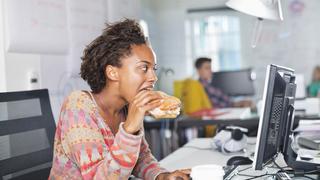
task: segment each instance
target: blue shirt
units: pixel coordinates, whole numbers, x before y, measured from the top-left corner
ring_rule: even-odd
[[[218,88],[215,87],[211,85],[208,81],[201,79],[199,79],[200,83],[204,86],[206,92],[210,100],[213,107],[216,108],[221,108],[230,107],[232,106],[232,102],[229,97]]]

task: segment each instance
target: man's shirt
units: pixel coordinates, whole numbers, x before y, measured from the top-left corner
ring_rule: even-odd
[[[230,107],[232,106],[232,102],[229,97],[218,88],[215,87],[210,84],[211,83],[207,81],[202,79],[199,79],[199,80],[204,87],[206,92],[207,92],[209,98],[213,107],[216,108],[221,108]]]

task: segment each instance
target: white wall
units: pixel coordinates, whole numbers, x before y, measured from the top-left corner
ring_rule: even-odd
[[[0,92],[6,91],[6,83],[5,66],[5,59],[4,42],[4,28],[0,28]],[[3,24],[4,24],[3,19],[2,13],[3,5],[3,1],[0,1],[0,27],[4,27]]]
[[[159,66],[166,68],[172,68],[175,72],[174,77],[170,76],[162,76],[161,81],[157,82],[160,84],[160,89],[170,94],[173,94],[173,80],[185,78],[193,75],[193,64],[192,60],[186,60],[185,25],[185,21],[187,18],[187,9],[214,7],[219,7],[224,6],[224,0],[214,0],[216,1],[208,0],[168,0],[154,1],[142,0],[143,11],[142,16],[147,22],[149,26],[149,31],[151,42],[156,53]]]
[[[251,34],[254,22],[254,18],[245,15],[241,16],[241,28],[242,58],[244,67],[253,67],[257,73],[257,87],[259,96],[262,92],[262,88],[264,79],[265,68],[267,64],[272,63],[288,66],[296,69],[297,73],[303,73],[306,77],[306,81],[310,80],[311,72],[314,65],[319,64],[320,48],[317,40],[320,23],[319,19],[320,15],[320,1],[316,0],[299,0],[306,5],[301,14],[294,13],[288,9],[292,1],[286,0],[283,5],[285,18],[284,22],[272,22],[268,21],[264,25],[262,41],[255,50],[250,47]],[[105,19],[114,20],[121,18],[124,14],[131,17],[140,16],[146,20],[149,26],[149,33],[152,44],[157,56],[158,64],[166,68],[173,68],[175,72],[174,76],[166,77],[162,77],[160,84],[163,91],[172,92],[172,84],[174,79],[181,79],[192,75],[194,71],[192,60],[186,60],[185,35],[185,31],[184,24],[187,17],[187,10],[195,8],[222,7],[226,0],[163,0],[159,1],[141,0],[135,0],[135,3],[128,12],[124,8],[120,11],[112,11],[117,14],[110,15],[111,10],[127,7],[121,4],[126,4],[128,0],[117,1],[109,0],[101,0],[105,2]],[[73,89],[86,88],[85,84],[73,70],[79,68],[81,50],[85,44],[78,45],[74,43],[73,48],[76,55],[70,61],[70,55],[66,55],[17,53],[8,53],[4,51],[3,12],[2,10],[0,16],[0,36],[2,40],[0,43],[0,91],[9,91],[24,90],[28,88],[27,77],[29,71],[39,71],[40,83],[41,88],[49,88],[52,106],[56,119],[59,112],[61,102],[66,94]],[[94,37],[93,31],[86,31],[84,30],[80,32],[84,35],[88,33],[90,37]],[[110,1],[115,4],[115,8],[110,6]],[[3,1],[0,2],[1,10]],[[99,33],[99,31],[94,31],[94,33]],[[82,0],[83,3],[87,2]]]
[[[81,62],[82,51],[86,45],[101,33],[105,26],[105,22],[121,19],[124,15],[133,18],[140,15],[140,0],[98,0],[94,1],[86,0],[65,0],[67,8],[68,37],[68,53],[64,54],[55,54],[51,53],[43,54],[37,54],[29,52],[24,53],[18,52],[6,52],[4,46],[4,39],[6,35],[4,31],[3,20],[5,14],[3,10],[3,1],[0,1],[0,35],[1,39],[0,46],[0,91],[14,91],[27,90],[29,86],[28,81],[28,73],[35,70],[39,75],[39,88],[48,88],[49,90],[52,109],[56,121],[58,120],[58,116],[63,99],[73,90],[88,89],[87,85],[78,75]],[[124,4],[128,4],[132,4],[121,11],[116,11]],[[130,7],[130,11],[126,10]]]
[[[305,74],[306,82],[310,81],[312,70],[315,65],[320,63],[320,46],[318,40],[319,33],[316,29],[320,29],[320,10],[320,1],[316,0],[300,0],[299,2],[304,3],[304,10],[300,13],[295,13],[290,9],[290,5],[293,1],[287,0],[283,2],[284,18],[286,19],[282,22],[264,21],[262,36],[257,48],[252,49],[250,45],[252,30],[255,22],[255,18],[245,15],[241,15],[241,34],[242,56],[242,63],[243,67],[253,67],[257,74],[256,86],[257,88],[257,98],[261,97],[264,82],[266,65],[272,63],[290,67],[296,70],[296,73],[300,73]],[[187,9],[215,7],[223,7],[226,0],[213,1],[201,0],[162,0],[149,2],[148,7],[153,11],[152,16],[147,14],[142,15],[149,17],[152,22],[149,22],[150,35],[158,57],[159,64],[166,67],[172,67],[175,71],[176,79],[187,77],[192,75],[194,71],[193,62],[186,60],[185,35],[184,22],[187,17]],[[167,80],[163,79],[165,85],[161,87],[168,92],[172,92],[170,84],[172,84],[172,78],[168,78]]]
[[[10,53],[5,53],[6,65],[6,79],[7,91],[11,91],[24,90],[28,89],[29,85],[28,76],[29,72],[34,71],[39,73],[40,71],[40,55],[36,54],[30,54]]]
[[[320,8],[320,1],[316,0],[300,0],[299,2],[304,3],[304,10],[300,13],[294,13],[290,8],[290,3],[295,1],[290,1],[283,1],[284,21],[280,22],[268,21],[264,22],[263,27],[262,36],[257,48],[253,49],[250,46],[251,35],[254,18],[246,18],[242,24],[242,44],[243,52],[242,57],[244,65],[253,67],[257,73],[257,80],[256,82],[258,94],[262,94],[266,68],[267,64],[272,63],[290,67],[295,69],[296,73],[305,75],[305,82],[310,83],[312,71],[315,65],[320,64],[320,45],[318,40],[319,32],[316,30],[320,28],[320,11],[317,10]]]

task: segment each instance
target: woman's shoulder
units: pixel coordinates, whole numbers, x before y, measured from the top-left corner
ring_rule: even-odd
[[[94,103],[90,96],[89,92],[80,90],[78,90],[70,93],[66,98],[64,102],[64,107],[67,109],[84,109],[90,111],[94,109]]]
[[[77,90],[72,92],[67,96],[67,98],[72,99],[77,99],[84,98],[84,99],[89,97],[88,92],[89,91],[81,90]]]

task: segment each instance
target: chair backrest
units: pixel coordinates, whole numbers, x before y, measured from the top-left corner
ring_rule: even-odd
[[[188,114],[204,109],[208,109],[212,108],[211,102],[210,102],[209,98],[202,85],[199,81],[188,78],[182,81],[175,81],[174,84],[174,95],[179,98],[182,102],[182,106],[183,113]]]
[[[48,91],[47,89],[38,90],[0,93],[0,180],[10,179],[14,180],[27,179],[48,179],[53,155],[53,148],[54,136],[56,127],[51,108]]]

